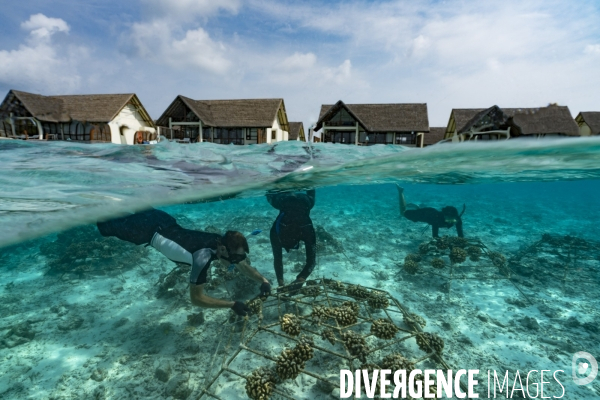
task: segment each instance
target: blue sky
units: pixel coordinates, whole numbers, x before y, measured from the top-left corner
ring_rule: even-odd
[[[180,0],[77,1],[59,0],[0,1],[0,92],[5,93],[11,88],[45,94],[136,92],[152,116],[157,119],[177,94],[199,99],[284,97],[289,120],[303,121],[306,127],[317,119],[321,104],[331,104],[340,99],[348,103],[428,103],[430,126],[445,126],[452,108],[519,107],[544,106],[552,102],[568,105],[572,113],[600,110],[600,1],[364,1]]]

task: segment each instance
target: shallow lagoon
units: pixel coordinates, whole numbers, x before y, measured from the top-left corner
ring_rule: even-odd
[[[39,147],[19,147],[1,169],[15,172],[2,178],[3,220],[5,246],[1,254],[0,363],[0,391],[4,398],[155,398],[182,397],[197,398],[219,368],[220,360],[236,349],[235,343],[222,343],[239,323],[230,320],[230,310],[204,310],[201,315],[190,305],[184,270],[166,288],[164,278],[176,266],[155,250],[102,238],[92,225],[77,226],[105,216],[150,205],[160,206],[188,229],[236,229],[246,233],[259,228],[264,232],[249,239],[252,265],[273,282],[274,276],[268,230],[277,214],[263,197],[264,189],[317,187],[317,200],[311,216],[322,237],[317,266],[310,278],[327,278],[383,290],[426,321],[425,331],[438,334],[445,342],[444,359],[451,368],[510,371],[546,370],[564,370],[561,381],[569,399],[591,399],[600,393],[599,381],[579,387],[571,383],[571,356],[578,350],[600,355],[599,318],[600,252],[580,250],[568,270],[556,249],[584,243],[593,249],[600,237],[599,183],[597,172],[598,141],[537,144],[527,149],[502,143],[497,151],[486,145],[453,152],[452,147],[408,150],[384,147],[357,149],[320,145],[308,150],[291,143],[268,152],[258,145],[244,149],[225,147],[166,146],[148,150],[84,146],[77,150],[64,146],[53,164],[32,155]],[[403,267],[406,255],[418,253],[420,245],[431,240],[430,228],[400,218],[395,182],[404,185],[407,201],[436,208],[467,205],[463,219],[466,238],[477,238],[491,251],[500,252],[508,261],[508,276],[490,262],[468,260],[454,267],[449,285],[449,267],[437,271],[424,259],[414,275]],[[258,293],[257,285],[234,275],[212,289],[211,296],[249,300]],[[295,382],[282,385],[282,392],[294,398],[330,398],[331,388],[316,384],[310,376],[300,375]],[[231,378],[211,388],[225,398],[243,397],[243,385]],[[288,281],[305,258],[302,247],[283,256]],[[408,340],[394,349],[414,359],[424,355]],[[287,343],[266,338],[262,346],[275,357]],[[561,396],[561,387],[554,382],[543,394]],[[178,163],[176,151],[183,151],[192,167]],[[323,363],[324,373],[339,373],[338,365]],[[528,247],[550,237],[557,238],[533,250]],[[455,229],[441,230],[440,235],[456,236]],[[67,254],[94,254],[85,260]],[[488,397],[482,381],[481,397]],[[256,366],[248,361],[248,374]],[[257,319],[249,318],[248,330]],[[75,230],[50,234],[71,227]],[[13,240],[17,232],[24,240]]]

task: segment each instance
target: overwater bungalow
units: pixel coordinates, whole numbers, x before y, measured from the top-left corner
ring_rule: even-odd
[[[497,106],[493,106],[487,109],[453,110],[451,114],[444,138],[456,142],[472,140],[495,140],[521,138],[533,138],[579,136],[579,128],[572,117],[568,107],[552,104],[546,107],[532,108],[501,108]]]
[[[134,144],[136,140],[149,142],[157,138],[155,126],[149,115],[135,94],[104,94],[47,96],[14,90],[10,90],[0,106],[0,137],[19,139],[57,140],[127,144]]]
[[[288,140],[293,141],[299,141],[306,142],[304,127],[302,122],[289,122],[290,131],[289,132]]]
[[[214,100],[194,100],[179,94],[172,102],[157,121],[158,126],[169,128],[170,133],[166,138],[182,143],[205,142],[242,145],[251,144],[271,143],[288,140],[290,128],[283,99],[279,98],[273,99]]]
[[[385,144],[396,144],[413,147],[423,147],[424,134],[429,131],[427,104],[346,104],[341,100],[333,105],[322,105],[319,119],[315,127],[316,132],[321,131],[320,137],[323,142],[362,145]]]
[[[600,112],[580,112],[575,119],[575,120],[579,127],[580,136],[600,135]]]
[[[446,127],[430,127],[429,132],[424,134],[423,147],[431,146],[443,140],[446,132]]]

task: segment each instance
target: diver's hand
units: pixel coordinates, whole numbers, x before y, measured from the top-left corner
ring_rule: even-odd
[[[237,315],[242,316],[247,316],[251,311],[249,307],[245,304],[244,303],[239,301],[235,301],[233,306],[231,308]]]
[[[404,190],[404,188],[403,188],[398,184],[396,184],[397,189],[400,195],[401,194],[402,194]]]
[[[300,278],[298,278],[290,284],[287,289],[289,292],[293,293],[299,291],[302,287],[304,283],[304,279]]]
[[[263,282],[260,287],[260,295],[263,296],[269,296],[271,293],[271,286],[269,282]]]

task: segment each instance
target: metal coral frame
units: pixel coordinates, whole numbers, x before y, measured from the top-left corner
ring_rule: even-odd
[[[281,317],[292,308],[302,322],[302,334],[309,335],[314,339],[314,351],[325,357],[331,357],[343,362],[350,371],[360,368],[360,360],[350,354],[340,338],[342,332],[370,323],[383,316],[374,316],[374,310],[367,305],[367,298],[356,299],[343,292],[336,291],[331,287],[333,282],[339,285],[339,282],[322,278],[311,282],[313,287],[318,287],[321,291],[316,297],[300,294],[292,296],[279,292],[263,301],[261,312],[256,316],[247,317],[226,325],[221,335],[221,340],[214,353],[207,371],[210,371],[216,367],[219,351],[225,350],[220,361],[220,366],[214,375],[207,377],[200,391],[200,398],[222,399],[215,390],[216,384],[225,373],[231,374],[243,384],[251,371],[240,371],[231,365],[245,351],[259,358],[263,366],[269,367],[274,366],[278,356],[258,349],[253,341],[260,332],[287,340],[291,346],[299,341],[299,337],[291,337],[279,329]],[[378,339],[370,333],[362,334],[364,338],[376,343],[370,350],[369,355],[391,349],[397,344],[416,337],[423,330],[396,298],[392,297],[388,292],[364,286],[364,288],[385,297],[389,300],[389,305],[380,311],[400,330],[393,340]],[[332,307],[339,305],[346,301],[356,301],[359,305],[359,314],[356,323],[348,326],[342,326],[334,320],[316,321],[309,315],[302,315],[300,306],[309,306],[322,305]],[[430,360],[436,364],[436,368],[447,370],[452,369],[441,355],[432,350],[424,356],[414,357],[410,361],[416,365],[426,360]],[[336,344],[341,342],[343,351],[334,351],[322,345],[321,332],[323,328],[333,329],[336,334]],[[338,375],[340,370],[313,372],[304,369],[300,374],[308,375],[316,380],[336,387],[338,383],[332,383],[325,378],[327,372]],[[295,399],[275,386],[274,395],[291,400]],[[281,311],[286,302],[289,306],[287,311]],[[466,386],[461,380],[461,387],[466,391]],[[352,284],[341,283],[346,288]],[[238,342],[237,349],[231,349]],[[409,359],[410,354],[402,354]],[[225,346],[221,347],[225,340]]]

